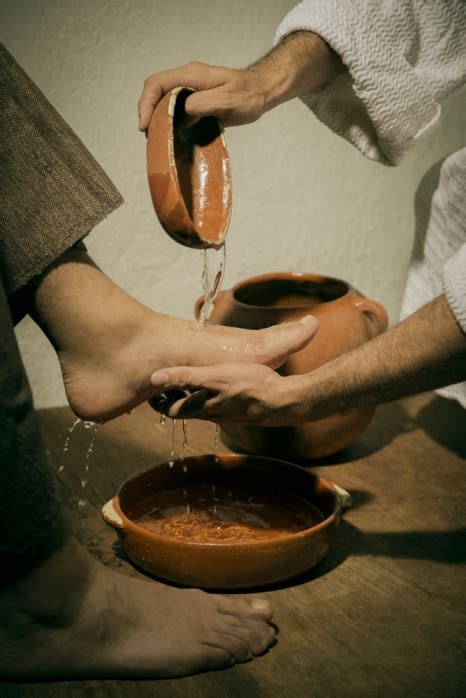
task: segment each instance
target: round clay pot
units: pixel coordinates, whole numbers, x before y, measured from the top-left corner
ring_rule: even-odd
[[[131,477],[121,486],[117,496],[105,504],[102,510],[103,519],[120,532],[124,549],[130,558],[138,567],[160,578],[185,585],[207,588],[225,589],[244,588],[270,584],[286,580],[305,572],[320,562],[330,549],[336,533],[342,508],[351,504],[350,495],[336,486],[298,466],[282,461],[262,457],[219,454],[184,458],[182,469],[180,460],[171,469],[166,462],[144,470]],[[237,541],[201,543],[149,531],[131,519],[131,512],[135,506],[158,492],[188,487],[199,484],[221,483],[235,484],[252,483],[297,496],[308,501],[319,509],[324,518],[319,524],[302,531],[265,540]]]
[[[305,349],[292,355],[278,371],[285,376],[308,373],[376,336],[387,329],[388,319],[386,311],[379,303],[367,299],[344,281],[308,273],[271,273],[250,278],[235,285],[232,289],[220,292],[214,302],[214,308],[209,319],[210,323],[250,329],[259,329],[287,321],[295,321],[310,313],[319,319],[320,326],[317,334]],[[222,424],[224,441],[234,450],[304,460],[320,458],[341,450],[362,433],[369,423],[374,411],[374,407],[365,407],[292,427],[266,427],[236,424]],[[198,298],[194,311],[198,318],[204,298]]]
[[[230,163],[222,129],[215,117],[206,117],[190,128],[183,128],[184,102],[193,90],[183,87],[178,87],[165,95],[154,110],[149,126],[147,137],[147,169],[150,192],[155,210],[162,226],[171,237],[181,244],[196,248],[219,248],[223,245],[231,214],[231,180]]]

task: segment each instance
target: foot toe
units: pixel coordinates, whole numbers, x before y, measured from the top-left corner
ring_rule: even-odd
[[[218,597],[219,603],[219,608],[220,612],[243,618],[247,618],[261,620],[267,622],[271,621],[273,614],[272,608],[267,600],[262,598],[257,598],[250,600],[245,600],[226,596],[224,597]]]
[[[212,632],[204,644],[206,644],[213,648],[220,648],[220,649],[228,652],[235,662],[239,663],[247,661],[251,659],[253,655],[252,651],[246,639],[239,636],[239,633],[225,632]]]
[[[234,616],[230,616],[230,632],[238,636],[246,642],[254,656],[258,656],[264,653],[273,643],[275,639],[276,633],[273,627],[267,623],[262,621],[252,620],[241,621]]]

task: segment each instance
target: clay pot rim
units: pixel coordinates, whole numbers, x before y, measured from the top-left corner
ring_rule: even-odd
[[[203,454],[199,456],[189,456],[182,462],[208,457],[217,457],[227,461],[247,464],[247,459],[251,458],[272,464],[277,463],[288,468],[301,471],[314,480],[319,480],[330,493],[333,499],[333,508],[332,513],[319,523],[307,529],[268,540],[223,543],[221,542],[203,543],[180,539],[172,536],[159,534],[144,528],[128,517],[122,509],[120,503],[120,493],[132,481],[159,467],[167,465],[165,461],[146,468],[136,473],[122,483],[116,495],[111,501],[117,505],[117,514],[121,517],[123,525],[121,527],[123,534],[128,527],[137,535],[141,535],[156,543],[168,544],[175,547],[187,547],[198,550],[229,549],[255,551],[274,549],[304,539],[312,539],[317,533],[332,525],[333,521],[338,521],[343,508],[342,500],[332,483],[324,478],[296,464],[281,459],[264,456],[223,453],[216,454]],[[176,459],[175,465],[180,464],[182,460]]]
[[[178,97],[183,92],[193,93],[197,91],[191,87],[180,85],[169,91],[165,96],[168,97],[167,110],[167,114],[169,121],[169,160],[171,168],[171,176],[176,192],[178,202],[191,226],[190,236],[197,244],[192,246],[198,249],[220,249],[225,243],[226,234],[228,230],[232,214],[231,195],[228,199],[228,205],[224,207],[222,216],[223,224],[216,239],[210,240],[202,235],[197,228],[191,216],[188,211],[183,194],[181,190],[176,162],[175,152],[174,116]],[[219,137],[229,160],[228,150],[226,144],[224,133],[224,128],[219,120],[215,118],[219,133]],[[231,166],[228,166],[227,170],[230,192],[232,187]],[[186,242],[170,232],[162,225],[169,235],[182,244],[186,244]],[[148,142],[147,147],[150,147],[149,140],[151,137],[151,133],[148,129]]]
[[[351,284],[339,278],[321,275],[310,272],[268,272],[253,276],[238,282],[231,287],[231,294],[236,304],[244,309],[259,310],[270,310],[277,311],[277,307],[272,305],[266,306],[243,302],[236,297],[236,293],[246,287],[262,282],[282,280],[292,281],[297,278],[306,279],[317,283],[330,282],[335,282],[346,287],[346,292],[342,295],[334,299],[322,302],[326,305],[336,302],[355,294],[360,295],[355,290]],[[286,307],[286,311],[301,310],[307,307],[303,305]]]

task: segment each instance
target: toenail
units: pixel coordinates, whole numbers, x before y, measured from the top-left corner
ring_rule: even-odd
[[[262,599],[253,599],[251,603],[252,607],[256,610],[268,610],[269,606],[268,602],[266,600]]]

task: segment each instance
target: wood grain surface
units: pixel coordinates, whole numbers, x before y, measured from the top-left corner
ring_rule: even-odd
[[[123,697],[212,698],[271,698],[424,697],[451,698],[466,695],[466,415],[456,404],[429,394],[380,407],[366,433],[347,450],[311,468],[353,493],[354,507],[344,515],[334,548],[323,562],[304,577],[262,592],[271,601],[280,631],[277,645],[263,657],[228,670],[168,681],[87,681],[17,685],[0,683],[1,698]],[[99,560],[125,574],[140,575],[124,557],[115,532],[100,519],[100,506],[115,493],[120,483],[138,469],[167,459],[171,448],[172,429],[169,422],[162,428],[157,415],[145,405],[99,429],[85,490],[80,483],[91,432],[79,424],[71,438],[69,451],[63,452],[64,433],[74,419],[68,408],[41,411],[40,418],[46,442],[76,534]],[[213,451],[215,428],[211,423],[190,422],[188,454]],[[181,423],[176,425],[177,452],[182,450]]]

